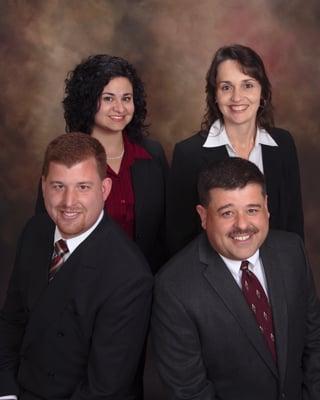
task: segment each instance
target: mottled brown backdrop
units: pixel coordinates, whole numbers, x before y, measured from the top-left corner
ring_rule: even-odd
[[[27,218],[33,211],[43,152],[48,142],[55,136],[65,131],[61,103],[66,73],[89,54],[108,53],[125,57],[136,66],[146,85],[151,136],[159,140],[165,148],[169,159],[175,142],[190,135],[198,129],[204,106],[204,78],[213,54],[222,45],[237,42],[251,46],[261,54],[265,61],[273,86],[277,125],[292,131],[297,145],[300,159],[305,214],[306,242],[319,289],[320,285],[319,180],[319,105],[320,85],[319,0],[196,0],[46,0],[0,0],[0,121],[1,125],[0,152],[1,179],[0,212],[1,235],[0,302],[2,302],[7,284],[18,234]]]

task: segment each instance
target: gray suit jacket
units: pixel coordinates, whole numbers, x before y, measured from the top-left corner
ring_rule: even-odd
[[[316,400],[320,398],[320,309],[301,241],[297,235],[279,231],[275,231],[270,233],[260,250],[261,257],[265,271],[269,295],[273,313],[278,365],[275,364],[253,316],[244,299],[241,290],[220,257],[209,244],[205,235],[201,235],[168,263],[160,272],[156,280],[152,318],[152,333],[159,370],[174,399],[211,400],[271,400],[282,399],[299,400],[303,399]]]

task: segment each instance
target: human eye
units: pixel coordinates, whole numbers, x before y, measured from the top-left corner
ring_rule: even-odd
[[[224,85],[220,85],[222,86],[220,87],[223,92],[230,91],[232,89],[231,85],[227,84],[222,84]]]
[[[80,191],[82,192],[90,190],[91,186],[89,183],[82,183],[78,185],[79,192]]]
[[[53,190],[58,191],[62,191],[64,187],[65,186],[61,183],[56,182],[51,185],[51,186]]]
[[[245,89],[251,89],[255,87],[255,82],[251,81],[248,81],[244,83],[243,86]]]
[[[128,103],[132,101],[132,96],[131,95],[127,95],[123,97],[123,101]]]
[[[111,102],[113,101],[113,97],[109,95],[104,95],[102,98],[103,101],[109,103],[107,102]]]
[[[249,216],[253,216],[255,215],[259,212],[259,208],[251,207],[253,208],[249,208],[247,211],[247,213]]]
[[[225,210],[227,211],[223,211],[221,214],[221,217],[227,219],[232,218],[234,214],[233,211],[229,210]]]

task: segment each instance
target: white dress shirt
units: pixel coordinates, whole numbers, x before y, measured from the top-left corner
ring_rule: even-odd
[[[103,217],[104,213],[104,211],[102,210],[97,220],[88,230],[81,234],[77,236],[70,239],[64,239],[61,234],[57,226],[56,225],[54,236],[54,243],[59,240],[61,239],[66,240],[69,251],[63,258],[65,262],[67,259],[78,246],[90,235],[97,226]],[[0,396],[0,400],[17,400],[17,396],[13,395],[8,395],[4,396]]]
[[[264,270],[261,259],[259,255],[259,248],[251,257],[246,260],[249,262],[248,269],[253,272],[258,279],[262,286],[264,290],[267,297],[268,297],[268,291],[266,279]],[[240,268],[242,261],[236,260],[232,260],[220,255],[236,282],[242,290],[241,280],[242,272]]]
[[[63,238],[57,226],[56,225],[54,236],[54,243],[59,240],[62,239],[66,241],[69,251],[68,253],[63,256],[65,262],[75,249],[90,235],[97,226],[103,217],[104,213],[104,211],[102,210],[97,220],[88,230],[81,234],[75,237],[68,239]]]
[[[206,140],[202,147],[210,148],[214,147],[225,146],[228,153],[229,157],[236,157],[238,156],[230,141],[226,131],[225,126],[221,124],[220,120],[216,120],[212,125],[210,129]],[[263,174],[263,167],[262,150],[261,145],[278,146],[274,140],[266,130],[261,128],[257,128],[255,143],[249,155],[249,161],[253,162],[260,170]]]

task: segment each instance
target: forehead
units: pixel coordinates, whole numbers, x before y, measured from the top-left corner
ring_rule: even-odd
[[[249,206],[253,204],[263,204],[265,200],[265,196],[263,194],[262,188],[259,184],[251,183],[253,184],[248,184],[243,188],[239,188],[228,190],[220,188],[215,188],[210,190],[210,206],[216,209],[229,205],[232,207],[244,207]]]
[[[92,157],[85,160],[81,161],[69,166],[65,164],[57,162],[52,161],[49,163],[48,174],[48,178],[53,179],[61,180],[62,181],[68,179],[85,180],[86,178],[98,175],[99,177],[98,170],[96,160]]]
[[[254,79],[253,77],[243,72],[243,68],[239,62],[235,60],[227,60],[220,63],[217,70],[217,79],[218,81],[225,80],[242,79],[240,80]]]
[[[133,88],[131,83],[128,78],[124,77],[115,77],[110,80],[108,84],[104,87],[103,92],[116,93],[132,93]]]

